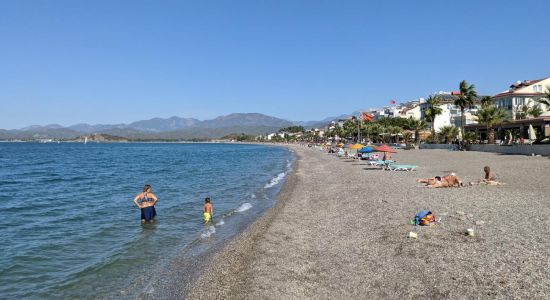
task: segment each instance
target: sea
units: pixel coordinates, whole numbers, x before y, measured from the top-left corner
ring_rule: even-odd
[[[283,147],[245,144],[184,143],[0,143],[0,224],[2,240],[0,244],[0,299],[120,299],[153,298],[163,290],[171,289],[168,285],[176,283],[188,288],[205,267],[211,256],[272,206],[293,163],[293,152]],[[155,223],[140,224],[140,211],[131,201],[149,183],[159,200],[156,206],[157,216]],[[211,197],[214,211],[213,221],[206,226],[202,220],[202,209],[205,197]],[[186,269],[181,266],[195,266]]]

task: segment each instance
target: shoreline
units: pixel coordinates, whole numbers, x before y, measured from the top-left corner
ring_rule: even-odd
[[[267,229],[280,212],[285,205],[296,186],[296,172],[298,171],[300,163],[300,154],[296,151],[285,145],[272,145],[283,147],[293,151],[294,159],[292,170],[287,175],[285,181],[275,200],[275,204],[242,232],[236,236],[214,255],[206,269],[192,285],[189,294],[185,295],[187,299],[200,299],[233,297],[231,290],[239,288],[246,284],[245,278],[233,277],[225,276],[225,274],[237,274],[242,273],[243,269],[247,267],[251,260],[250,253],[256,241]],[[212,291],[210,274],[217,274],[216,279],[217,279],[215,293],[203,293],[204,290]]]
[[[544,263],[550,255],[550,241],[545,237],[550,221],[550,208],[544,200],[550,189],[545,182],[550,163],[547,158],[436,150],[400,151],[396,156],[399,161],[418,164],[422,167],[416,172],[395,172],[376,170],[365,165],[362,161],[341,159],[312,149],[290,145],[296,156],[295,166],[278,196],[276,204],[214,256],[206,270],[195,282],[188,295],[188,299],[327,298],[408,298],[421,295],[438,298],[544,298],[550,296],[550,273]],[[508,185],[496,187],[472,187],[448,189],[421,189],[415,179],[453,171],[467,181],[477,179],[483,164],[489,162]],[[436,227],[415,227],[407,224],[417,211],[426,208],[432,210],[443,219]],[[475,228],[476,235],[473,239],[464,235],[466,228]],[[419,237],[416,241],[406,237],[409,231],[416,231]],[[301,212],[309,207],[307,215]]]
[[[277,205],[279,196],[281,195],[289,177],[294,172],[298,159],[295,151],[281,145],[251,144],[246,145],[273,146],[283,149],[289,153],[290,160],[286,170],[284,170],[285,175],[282,184],[277,184],[273,194],[268,198],[272,205],[259,213],[261,214],[255,217],[249,214],[248,219],[253,218],[247,222],[239,219],[226,219],[222,216],[218,216],[219,220],[225,220],[222,228],[220,224],[213,225],[216,229],[212,240],[208,237],[205,239],[199,238],[183,249],[180,253],[180,255],[170,260],[168,264],[159,269],[158,278],[135,297],[138,299],[163,299],[186,298],[198,279],[202,277],[207,271],[210,265],[209,261],[217,256],[230,244],[239,238],[261,219],[262,219]]]

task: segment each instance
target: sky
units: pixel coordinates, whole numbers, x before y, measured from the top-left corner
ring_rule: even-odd
[[[363,109],[387,105],[391,99],[401,102],[426,96],[433,92],[456,90],[461,79],[474,84],[479,94],[492,95],[502,91],[515,81],[550,77],[550,1],[494,1],[490,0],[432,1],[324,1],[320,0],[242,1],[167,1],[0,0],[0,128],[13,129],[35,124],[43,125],[54,123],[66,126],[78,123],[103,124],[124,123],[156,117],[178,116],[205,119],[236,112],[257,112],[290,120],[317,120]]]

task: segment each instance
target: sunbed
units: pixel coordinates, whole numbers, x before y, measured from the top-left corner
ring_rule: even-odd
[[[393,163],[395,162],[392,160],[385,160],[387,161],[381,160],[375,160],[373,161],[369,161],[367,162],[371,165],[378,166],[382,166]]]
[[[395,164],[392,163],[387,165],[387,170],[398,171],[414,171],[419,167],[415,165],[396,164]]]

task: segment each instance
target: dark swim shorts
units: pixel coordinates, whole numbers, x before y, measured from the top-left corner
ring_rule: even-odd
[[[155,206],[148,206],[150,207],[141,208],[141,219],[144,220],[148,221],[153,220],[156,215],[156,211],[154,207]]]

